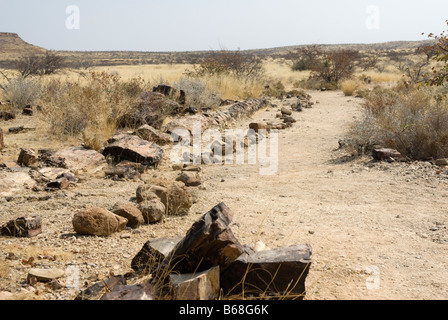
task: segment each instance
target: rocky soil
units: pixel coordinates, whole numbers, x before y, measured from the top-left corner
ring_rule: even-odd
[[[292,115],[297,121],[292,127],[279,131],[279,166],[276,175],[260,176],[260,165],[203,165],[201,173],[202,185],[195,190],[196,200],[188,216],[166,218],[164,222],[119,232],[107,237],[82,236],[74,233],[71,219],[79,210],[93,206],[110,209],[119,201],[134,202],[137,187],[145,182],[156,183],[162,179],[175,180],[179,173],[173,170],[169,157],[170,146],[166,146],[164,159],[158,168],[149,170],[139,179],[122,181],[106,179],[101,174],[81,176],[73,187],[53,192],[28,190],[0,199],[0,225],[20,215],[38,215],[42,217],[43,233],[30,239],[0,237],[0,299],[72,299],[83,289],[99,280],[130,271],[131,260],[149,239],[182,236],[198,218],[220,202],[224,202],[235,214],[232,229],[236,237],[244,244],[254,244],[261,241],[271,248],[308,243],[313,247],[312,265],[307,280],[307,300],[373,299],[377,300],[400,299],[448,299],[448,233],[447,229],[448,185],[448,169],[425,162],[405,163],[374,162],[371,157],[352,158],[338,148],[338,140],[344,137],[347,128],[360,111],[360,99],[346,97],[340,92],[312,92],[314,107]],[[14,135],[5,134],[6,149],[2,151],[2,161],[16,160],[21,147],[45,148],[47,143],[36,138],[32,131]],[[27,276],[32,267],[65,270],[65,275],[58,284],[27,284]],[[246,129],[251,122],[273,121],[284,101],[271,101],[279,107],[268,106],[255,113],[252,117],[235,121],[231,127]],[[32,117],[19,116],[16,120],[0,123],[3,129],[22,125],[33,127]],[[291,101],[285,100],[285,107],[290,107]]]

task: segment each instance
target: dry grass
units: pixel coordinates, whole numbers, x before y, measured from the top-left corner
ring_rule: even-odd
[[[357,91],[362,89],[362,84],[360,81],[353,79],[349,79],[343,81],[340,86],[342,91],[345,95],[346,96],[354,96]]]

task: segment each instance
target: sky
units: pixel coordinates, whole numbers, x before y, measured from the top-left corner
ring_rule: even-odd
[[[381,42],[428,39],[422,33],[440,33],[448,28],[448,0],[306,0],[125,0],[0,0],[0,32],[13,32],[29,43],[52,50],[103,51],[186,51],[226,49],[258,49],[307,44],[377,43]]]

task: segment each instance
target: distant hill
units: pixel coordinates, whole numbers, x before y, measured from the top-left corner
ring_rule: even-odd
[[[57,51],[57,53],[65,58],[67,66],[78,68],[84,66],[103,66],[126,65],[151,64],[170,64],[175,63],[189,64],[196,63],[209,52],[205,51],[175,52],[148,52],[126,51]],[[21,39],[19,35],[15,33],[0,32],[0,68],[11,68],[20,56],[37,54],[37,55],[45,53],[46,49],[30,44]],[[423,44],[427,44],[429,40],[424,41],[400,41],[372,44],[350,44],[322,45],[323,48],[332,49],[337,49],[341,48],[362,51],[393,50],[410,50],[418,47]],[[273,48],[245,50],[243,52],[256,55],[262,58],[279,58],[284,57],[290,52],[305,45],[298,45]]]

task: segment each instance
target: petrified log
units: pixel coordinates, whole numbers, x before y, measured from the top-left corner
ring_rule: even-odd
[[[248,296],[271,296],[276,298],[289,299],[303,299],[306,291],[305,282],[310,267],[312,250],[310,245],[297,245],[271,250],[243,254],[224,271],[221,276],[221,287],[226,297],[239,296],[243,293]]]
[[[37,216],[31,217],[21,217],[11,220],[4,225],[0,227],[0,235],[5,236],[13,237],[30,238],[36,236],[42,232],[42,227],[41,218]]]

